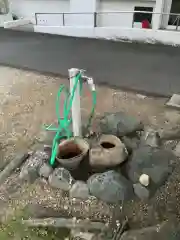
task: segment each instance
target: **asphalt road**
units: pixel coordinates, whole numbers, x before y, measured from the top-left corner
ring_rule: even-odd
[[[92,75],[96,83],[105,84],[116,87],[154,94],[163,95],[169,95],[180,92],[180,48],[168,46],[131,43],[116,42],[101,40],[97,40],[67,37],[23,32],[19,32],[1,29],[0,32],[0,64],[29,69],[47,73],[60,74],[66,76],[69,68],[74,67],[85,69],[88,71],[88,74]]]

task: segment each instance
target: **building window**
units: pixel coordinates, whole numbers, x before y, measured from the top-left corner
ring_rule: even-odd
[[[5,0],[0,0],[0,14],[2,15],[3,14],[7,14],[8,12],[7,1]]]
[[[153,11],[153,7],[136,7],[135,6],[134,11],[140,11],[138,12],[135,12],[134,15],[134,22],[141,22],[145,20],[148,20],[150,24],[152,20],[152,13],[150,13],[148,12],[154,12]],[[141,13],[140,12],[141,10],[143,13]],[[146,13],[143,12],[147,12],[149,13]]]
[[[168,25],[170,25],[179,26],[180,24],[180,17],[179,19],[180,15],[179,16],[180,12],[180,1],[178,0],[172,0],[171,9],[170,13],[173,13],[173,14],[174,15],[169,15],[169,20]],[[176,16],[174,13],[178,13]],[[164,12],[166,12],[165,10]]]

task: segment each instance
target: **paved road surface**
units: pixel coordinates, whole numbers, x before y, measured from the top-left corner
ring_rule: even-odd
[[[66,76],[68,68],[74,67],[86,69],[94,78],[97,83],[104,83],[111,86],[127,88],[128,89],[141,91],[149,93],[164,95],[169,95],[180,92],[180,48],[175,48],[168,46],[164,46],[126,43],[98,40],[85,39],[46,35],[33,33],[22,32],[18,32],[1,29],[0,32],[0,64],[3,64],[17,67],[26,68],[38,71],[64,75]]]

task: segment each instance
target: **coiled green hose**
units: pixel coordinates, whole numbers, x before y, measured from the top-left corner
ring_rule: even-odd
[[[75,76],[75,83],[71,94],[66,86],[62,85],[60,87],[57,94],[56,101],[56,114],[58,121],[58,127],[53,126],[51,125],[45,128],[46,130],[50,131],[54,131],[56,132],[55,136],[53,140],[52,148],[52,152],[50,162],[51,166],[53,166],[57,155],[58,147],[59,144],[61,139],[65,138],[69,138],[73,135],[71,130],[70,129],[70,125],[72,121],[72,118],[68,118],[71,110],[75,92],[79,82],[80,86],[80,95],[82,92],[82,79],[81,72]],[[94,115],[97,99],[97,95],[95,89],[92,89],[92,107],[91,111],[86,128],[88,130],[91,125],[92,119]],[[59,110],[61,101],[60,102],[61,95],[64,91],[66,95],[64,106],[63,109],[63,118],[61,118]]]

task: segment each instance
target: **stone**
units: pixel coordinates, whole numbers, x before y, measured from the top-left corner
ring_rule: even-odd
[[[177,125],[180,121],[180,115],[179,111],[173,109],[169,109],[168,112],[166,109],[165,113],[165,117],[166,121],[168,121],[170,124],[175,125],[176,124]]]
[[[87,198],[91,195],[89,195],[89,191],[88,187],[86,183],[81,181],[76,181],[71,188],[69,192],[70,197],[73,198],[84,199],[82,200],[89,199]]]
[[[140,183],[135,183],[137,184],[133,184],[134,192],[136,195],[138,197],[142,200],[148,199],[150,196],[150,192],[146,187],[141,185]]]
[[[138,120],[131,116],[130,116],[124,112],[119,112],[115,113],[106,113],[105,116],[100,119],[100,128],[102,133],[105,134],[110,134],[115,135],[119,137],[122,137],[140,130],[143,130],[143,124]]]
[[[180,141],[176,146],[176,148],[174,150],[174,154],[178,157],[180,157]]]
[[[35,151],[27,160],[24,165],[23,165],[19,176],[20,178],[21,179],[32,183],[33,182],[37,179],[39,175],[38,173],[40,168],[44,163],[49,161],[50,156],[47,152],[43,151]]]
[[[174,154],[175,152],[174,151],[179,141],[177,140],[169,140],[165,142],[164,145],[166,149],[173,150]],[[176,154],[175,155],[176,157]]]
[[[74,180],[70,173],[67,169],[63,168],[56,168],[53,172],[49,177],[48,180],[50,185],[54,188],[58,188],[65,191],[69,191],[71,188],[74,182]]]
[[[155,186],[159,186],[163,184],[173,169],[172,166],[172,162],[175,158],[175,157],[172,151],[157,148],[153,148],[149,146],[141,146],[140,148],[134,151],[132,155],[130,160],[127,165],[127,171],[129,179],[134,183],[140,182],[139,181],[139,179],[142,174],[146,174],[150,177],[151,181],[151,183],[157,185]]]
[[[89,156],[89,161],[90,165],[94,168],[103,168],[112,167],[118,165],[123,162],[127,159],[128,153],[124,143],[122,143],[120,139],[113,135],[102,135],[99,140],[99,141],[96,146],[96,147],[91,148]]]
[[[70,234],[72,239],[72,240],[76,240],[80,239],[85,240],[93,240],[95,235],[94,233],[86,232],[82,232],[76,229],[77,230],[73,229],[72,229]]]
[[[139,179],[139,181],[141,184],[142,185],[146,187],[149,186],[150,182],[150,177],[146,174],[142,174]]]
[[[169,240],[179,240],[180,238],[180,228],[178,223],[170,222],[172,221],[166,221],[168,222],[163,222],[163,223],[158,225],[140,229],[132,230],[123,233],[123,234],[120,239],[123,240],[154,240],[158,239]]]
[[[144,172],[150,176],[151,176],[152,182],[157,186],[161,186],[167,179],[170,174],[171,173],[172,173],[173,168],[170,166],[155,166],[151,168],[144,168]]]
[[[0,185],[4,183],[7,179],[11,175],[14,170],[15,172],[19,170],[19,168],[24,161],[26,161],[29,156],[29,154],[27,153],[19,153],[13,158],[15,159],[12,159],[2,170],[1,168],[0,175]]]
[[[160,136],[158,132],[152,129],[147,129],[144,134],[142,141],[143,144],[146,145],[153,147],[159,147],[161,144]]]
[[[173,94],[169,101],[166,103],[166,105],[171,107],[180,108],[180,95],[178,94]]]
[[[144,99],[148,97],[145,95],[140,94],[136,94],[137,97],[141,99]]]
[[[178,126],[175,126],[169,129],[164,129],[160,132],[160,136],[161,140],[165,141],[170,140],[175,140],[180,139],[180,125],[176,125]]]
[[[140,140],[136,137],[131,138],[126,136],[125,136],[121,138],[122,142],[124,143],[126,148],[127,148],[128,152],[130,152],[130,153],[135,149],[137,149],[140,143]]]
[[[116,172],[112,170],[113,171],[108,171],[103,173],[97,174],[92,175],[88,180],[87,183],[89,190],[91,194],[92,195],[102,200],[103,201],[110,203],[116,203],[120,201],[129,200],[133,195],[133,189],[131,183],[123,176],[119,173]]]
[[[39,170],[39,174],[41,177],[48,178],[53,171],[53,169],[48,163],[44,163],[40,168]]]

